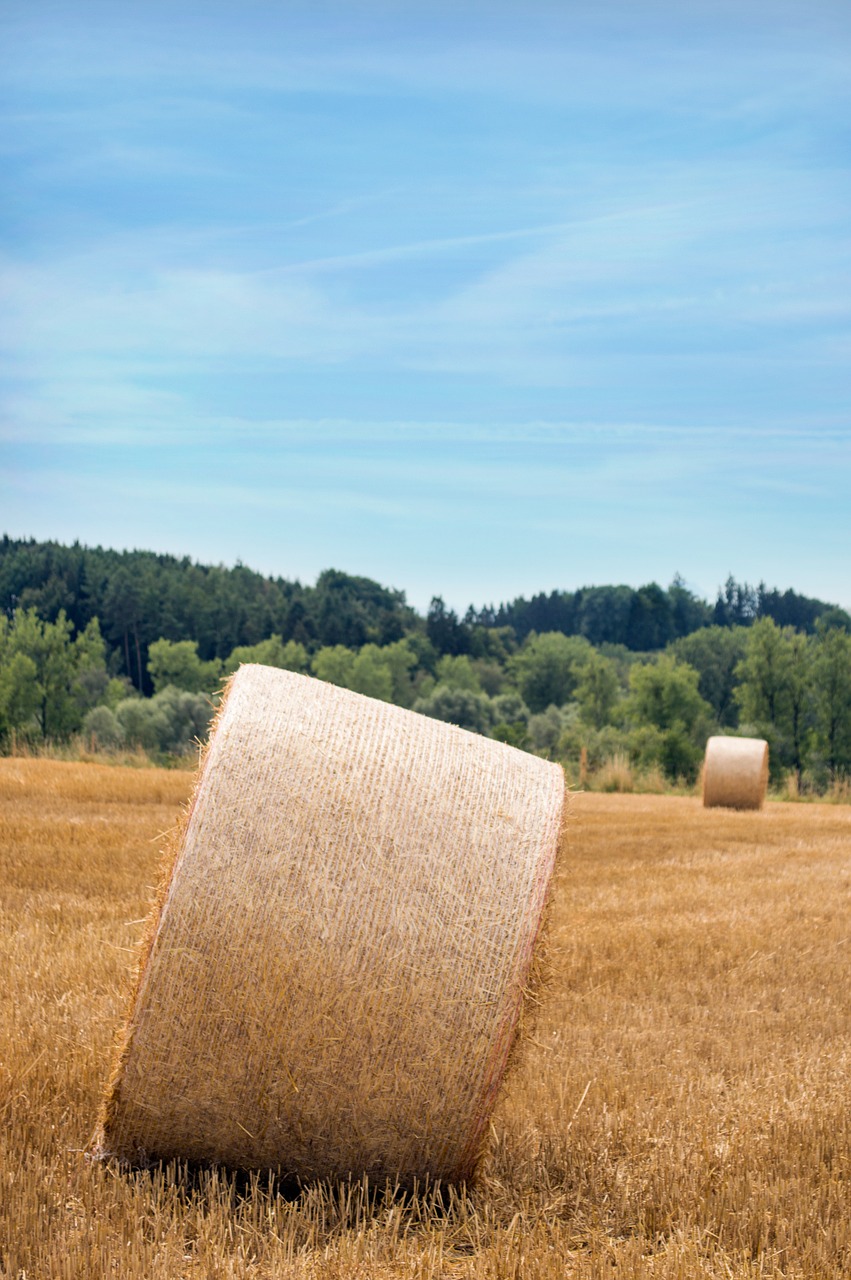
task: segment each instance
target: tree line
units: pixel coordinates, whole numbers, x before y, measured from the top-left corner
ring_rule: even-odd
[[[592,587],[458,615],[436,596],[424,618],[406,604],[404,593],[330,569],[311,587],[257,574],[241,565],[229,571],[147,552],[119,552],[4,539],[0,550],[0,745],[29,738],[60,740],[81,732],[104,749],[141,748],[155,755],[179,754],[204,735],[221,682],[244,661],[296,670],[555,758],[574,762],[582,752],[592,770],[618,754],[639,770],[657,770],[669,779],[694,780],[710,732],[746,732],[769,738],[774,776],[790,771],[815,791],[851,774],[851,620],[842,610],[792,593],[753,589],[729,579],[712,608],[676,580],[667,588]]]
[[[280,577],[264,576],[239,563],[233,568],[197,564],[189,559],[143,551],[123,551],[3,537],[0,541],[0,611],[9,619],[16,609],[33,609],[45,621],[55,622],[62,610],[78,635],[97,617],[113,672],[126,676],[141,694],[154,692],[148,669],[148,646],[160,638],[196,641],[202,660],[225,659],[236,646],[255,644],[274,634],[304,645],[310,654],[327,645],[359,648],[370,642],[382,646],[423,630],[440,654],[473,653],[482,632],[510,628],[519,643],[532,632],[584,636],[592,645],[621,644],[632,652],[655,651],[702,628],[748,626],[764,617],[812,635],[825,614],[851,626],[847,615],[830,605],[793,592],[739,583],[730,576],[712,606],[695,595],[678,576],[665,590],[653,582],[636,589],[626,586],[587,586],[574,592],[556,591],[456,614],[436,596],[425,620],[407,604],[404,593],[365,578],[327,569],[313,586]]]

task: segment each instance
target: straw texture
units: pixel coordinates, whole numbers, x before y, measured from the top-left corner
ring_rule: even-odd
[[[291,672],[246,664],[233,677],[216,724],[173,870],[152,928],[136,995],[105,1102],[95,1149],[136,1163],[174,1157],[277,1169],[300,1179],[367,1173],[379,1178],[460,1180],[471,1176],[509,1053],[550,882],[561,828],[564,788],[561,768],[494,741]]]
[[[761,809],[765,798],[768,778],[768,743],[762,739],[715,736],[708,739],[703,772],[703,803],[705,807],[726,807],[740,809]]]

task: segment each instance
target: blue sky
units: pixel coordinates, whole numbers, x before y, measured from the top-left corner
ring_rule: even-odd
[[[330,565],[402,588],[419,608],[438,592],[459,609],[543,590],[609,582],[669,582],[676,571],[709,598],[729,574],[851,605],[851,13],[845,0],[546,3],[206,3],[4,3],[3,26],[0,395],[0,533],[163,550],[309,581]]]

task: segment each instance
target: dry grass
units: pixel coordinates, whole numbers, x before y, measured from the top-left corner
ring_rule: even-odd
[[[593,776],[593,783],[594,789],[606,793],[629,793],[635,790],[635,775],[626,752],[616,752],[603,763]]]
[[[170,754],[157,760],[141,747],[123,747],[112,750],[98,747],[93,736],[76,735],[64,741],[18,740],[12,744],[11,759],[37,759],[138,768],[151,768],[166,767],[170,769],[197,770],[201,745],[197,743],[183,754]]]
[[[851,990],[847,975],[851,934],[851,811],[842,806],[769,804],[761,814],[703,810],[697,798],[623,795],[576,796],[551,927],[555,966],[552,988],[494,1119],[491,1147],[479,1185],[465,1193],[392,1196],[361,1185],[316,1185],[289,1197],[268,1178],[175,1168],[128,1174],[84,1157],[156,868],[158,834],[172,823],[192,781],[187,774],[38,761],[0,760],[0,1276],[16,1280],[198,1280],[202,1277],[300,1278],[487,1277],[736,1280],[776,1277],[846,1280],[851,1272]]]

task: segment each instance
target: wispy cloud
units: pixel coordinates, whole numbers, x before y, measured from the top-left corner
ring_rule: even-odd
[[[737,220],[725,195],[689,194],[688,181],[668,183],[674,199],[660,203],[631,203],[590,216],[470,235],[436,237],[357,252],[244,269],[203,264],[222,239],[216,231],[200,232],[198,266],[163,265],[164,251],[179,263],[187,233],[177,232],[173,255],[160,230],[144,231],[39,265],[8,262],[4,275],[8,322],[6,356],[32,371],[74,360],[129,361],[153,371],[226,359],[232,364],[305,360],[318,364],[343,363],[365,356],[403,366],[492,372],[521,382],[564,381],[565,369],[587,364],[593,348],[605,359],[628,347],[678,350],[687,324],[697,350],[703,341],[741,354],[743,324],[790,332],[819,323],[831,330],[848,319],[847,287],[851,258],[823,239],[802,243],[798,229],[811,217],[812,191],[796,210],[790,174],[785,207],[766,216],[781,235],[796,234],[802,249],[796,260],[766,244],[761,214],[766,194],[758,182],[737,187]],[[436,297],[421,300],[414,291],[374,300],[365,292],[371,272],[432,260],[453,265]],[[485,261],[477,265],[472,249],[487,249]]]
[[[328,14],[293,4],[276,14],[266,6],[244,5],[236,31],[227,8],[210,3],[179,21],[172,6],[150,2],[141,10],[120,10],[88,1],[85,27],[58,20],[44,24],[28,5],[7,5],[7,33],[18,53],[8,71],[11,81],[31,85],[39,73],[65,85],[157,79],[161,84],[209,84],[228,91],[238,88],[288,93],[422,93],[499,94],[552,102],[579,101],[606,110],[627,95],[647,106],[669,101],[710,106],[735,87],[752,109],[761,96],[754,89],[754,66],[770,66],[785,97],[806,92],[815,99],[815,85],[840,90],[845,77],[841,51],[826,52],[825,34],[843,32],[839,6],[814,0],[773,4],[771,26],[757,8],[730,3],[644,4],[638,12],[631,3],[569,5],[531,4],[520,24],[514,7],[492,4],[478,12],[434,4],[423,11],[368,4]]]
[[[821,0],[777,0],[769,24],[761,7],[719,0],[554,4],[475,0],[468,6],[308,5],[226,4],[117,6],[93,0],[42,7],[8,0],[3,156],[11,181],[0,225],[4,299],[0,353],[3,513],[22,531],[52,530],[109,541],[115,528],[142,543],[257,563],[284,547],[301,572],[346,558],[352,570],[479,599],[580,581],[665,576],[679,568],[712,587],[729,572],[771,577],[770,564],[808,565],[807,590],[825,558],[847,579],[849,456],[849,180],[842,124],[850,105],[849,40],[840,6]]]

